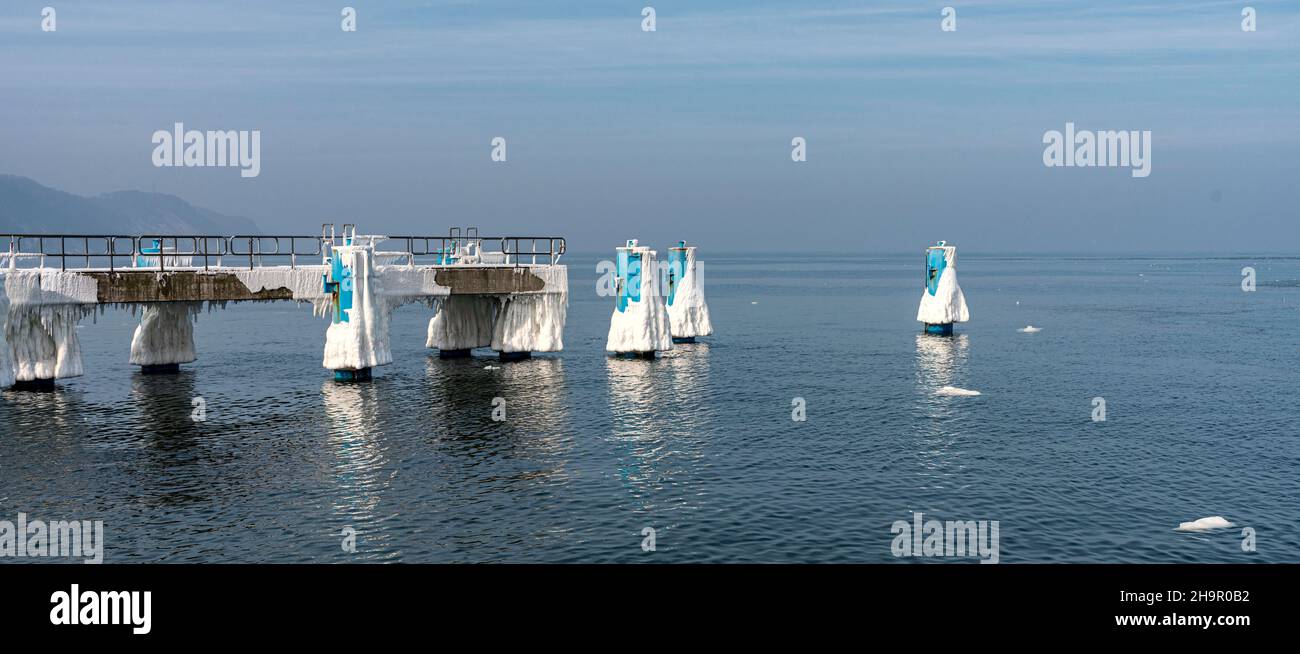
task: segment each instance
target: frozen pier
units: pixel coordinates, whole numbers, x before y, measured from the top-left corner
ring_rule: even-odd
[[[504,360],[561,350],[567,304],[567,269],[559,263],[566,246],[561,237],[481,237],[475,229],[454,229],[446,236],[361,236],[348,224],[337,235],[333,225],[325,225],[320,236],[0,235],[0,319],[4,326],[0,348],[0,386],[50,386],[54,380],[83,374],[76,325],[99,305],[143,306],[141,322],[130,345],[130,362],[149,372],[169,372],[198,358],[193,342],[194,318],[204,303],[290,300],[311,305],[315,314],[330,318],[322,364],[341,380],[367,379],[373,367],[392,363],[387,324],[392,310],[410,303],[433,308],[427,344],[449,355],[465,355],[474,347],[492,347]]]

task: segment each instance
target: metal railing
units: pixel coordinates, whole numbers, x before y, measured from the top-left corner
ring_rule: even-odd
[[[108,270],[114,270],[118,265],[117,259],[125,259],[126,268],[133,264],[138,245],[138,237],[122,235],[72,235],[50,234],[2,234],[0,238],[0,244],[7,242],[7,251],[0,251],[0,262],[6,267],[14,266],[19,259],[39,259],[39,267],[45,267],[46,258],[58,257],[60,270],[67,270],[69,259],[82,259],[86,268],[92,267],[92,262],[106,261]],[[51,249],[57,244],[57,251]],[[70,250],[69,243],[73,245]]]
[[[272,235],[238,235],[229,238],[230,255],[241,259],[247,257],[249,270],[263,264],[264,260],[268,258],[276,262],[281,262],[287,257],[290,268],[296,268],[298,257],[303,256],[319,258],[323,256],[324,239],[316,236]],[[300,245],[300,242],[308,242],[312,245]]]
[[[342,235],[336,236],[332,225],[325,224],[321,236],[287,235],[149,235],[0,234],[0,267],[18,267],[19,260],[35,260],[40,268],[46,268],[47,260],[57,258],[59,270],[78,269],[134,270],[209,269],[235,262],[251,269],[264,265],[287,265],[295,269],[301,257],[311,257],[313,264],[322,261],[328,250],[353,238],[373,238],[377,256],[397,262],[403,260],[409,266],[471,264],[521,265],[556,264],[566,251],[566,240],[561,237],[522,236],[480,237],[476,228],[453,228],[446,236],[356,236],[351,225],[345,225]]]

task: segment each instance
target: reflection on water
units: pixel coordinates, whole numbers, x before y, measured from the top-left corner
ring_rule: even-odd
[[[944,386],[961,386],[954,383],[968,356],[968,337],[965,333],[952,336],[939,336],[919,333],[916,337],[917,386],[922,393],[929,394]]]
[[[706,405],[710,398],[702,391],[708,386],[709,352],[707,343],[677,347],[654,360],[608,357],[605,362],[613,430],[607,440],[615,445],[618,478],[632,497],[635,510],[658,512],[700,508],[705,494],[693,486],[696,469],[704,457],[706,434],[712,431],[709,418],[712,413]]]
[[[341,525],[356,529],[358,550],[377,551],[395,557],[401,553],[388,551],[389,531],[376,527],[385,517],[377,511],[395,473],[389,470],[383,433],[378,429],[379,397],[377,386],[371,383],[342,383],[331,380],[323,383],[321,393],[328,427],[327,441],[334,456],[332,510]]]
[[[537,357],[515,362],[501,362],[476,358],[446,359],[430,356],[426,359],[425,370],[429,403],[433,409],[426,418],[430,425],[429,433],[436,441],[450,441],[449,453],[469,456],[502,455],[542,459],[561,465],[565,462],[560,456],[571,447],[571,441],[564,360],[551,357]],[[543,476],[564,474],[561,467],[536,472]],[[505,420],[493,420],[494,409],[504,408]]]
[[[194,377],[188,370],[173,374],[134,374],[131,378],[130,396],[133,403],[144,408],[143,414],[134,426],[135,431],[143,438],[147,447],[165,450],[182,450],[192,447],[199,432],[194,401],[196,397]]]
[[[968,335],[941,336],[919,333],[916,337],[916,385],[923,414],[926,418],[915,431],[914,447],[920,465],[923,488],[938,490],[950,487],[955,477],[964,467],[961,460],[963,452],[960,448],[961,424],[961,412],[970,405],[970,398],[935,395],[935,391],[945,386],[960,386],[966,374],[969,344]]]

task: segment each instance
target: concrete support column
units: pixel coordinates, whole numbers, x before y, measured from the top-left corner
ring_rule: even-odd
[[[685,241],[680,241],[678,246],[669,249],[666,302],[670,320],[671,332],[674,343],[694,343],[697,337],[711,335],[713,331],[707,303],[704,298],[702,271],[697,259],[696,247],[686,245]]]
[[[91,310],[81,305],[53,305],[31,306],[9,306],[4,332],[12,362],[13,385],[18,388],[51,388],[55,379],[77,377],[84,373],[79,342],[76,331],[77,322]]]
[[[496,297],[485,295],[452,295],[437,301],[437,313],[429,322],[426,346],[438,349],[440,358],[451,358],[468,357],[472,348],[487,347],[492,344],[493,331],[496,320],[498,303]]]
[[[563,330],[567,316],[567,277],[563,284],[564,292],[513,295],[502,299],[492,336],[491,347],[499,352],[499,358],[503,361],[526,359],[534,352],[555,352],[563,350]]]
[[[193,322],[200,308],[200,303],[165,302],[147,305],[143,308],[141,322],[135,331],[132,341],[129,363],[142,367],[142,373],[149,374],[179,372],[179,364],[192,362],[197,359],[193,337]]]
[[[332,322],[327,331],[323,366],[334,371],[336,381],[363,381],[369,379],[372,367],[391,363],[392,357],[389,340],[389,318],[391,308],[381,293],[374,273],[373,248],[370,244],[354,245],[350,244],[333,247],[324,281],[327,291],[331,293],[332,311]]]
[[[637,240],[629,240],[626,246],[617,248],[616,279],[616,302],[608,334],[606,350],[619,355],[652,358],[656,352],[672,349],[670,323],[660,282],[660,271],[655,250],[637,245]]]

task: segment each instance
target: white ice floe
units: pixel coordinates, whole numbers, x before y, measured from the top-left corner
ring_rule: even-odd
[[[488,365],[484,367],[484,370],[499,370],[500,368],[501,367],[497,366]]]
[[[129,363],[143,366],[190,363],[197,359],[193,336],[194,320],[201,307],[201,303],[179,302],[165,302],[145,305],[140,324],[135,330],[131,345]]]
[[[980,391],[964,389],[952,386],[943,386],[935,391],[935,395],[950,396],[977,396],[982,395]]]
[[[622,312],[617,306],[613,309],[607,340],[606,351],[618,353],[647,353],[672,349],[671,330],[663,292],[660,287],[656,251],[647,247],[637,246],[634,241],[629,247],[617,249],[640,255],[639,300],[629,298]]]
[[[392,357],[389,340],[389,320],[392,306],[384,299],[382,287],[375,277],[371,256],[373,251],[364,245],[334,246],[333,256],[338,257],[344,267],[351,270],[352,308],[343,310],[349,319],[331,324],[327,331],[323,362],[325,368],[335,370],[359,370],[391,363]]]
[[[942,246],[946,264],[939,278],[935,293],[931,295],[928,288],[924,288],[916,319],[924,323],[937,325],[969,321],[969,312],[957,278],[955,246]]]
[[[685,246],[677,248],[671,248],[672,253],[684,250],[684,264],[678,263],[670,256],[670,263],[676,268],[685,269],[669,271],[675,276],[675,287],[667,307],[672,337],[687,338],[712,335],[713,331],[708,307],[704,297],[702,271],[697,262],[697,248],[693,246]]]
[[[426,346],[443,350],[463,350],[490,346],[492,342],[493,332],[498,304],[497,298],[492,296],[455,295],[436,301],[437,313],[429,322]]]
[[[1018,331],[1024,333],[1036,333],[1041,331],[1041,328],[1036,327],[1029,325],[1025,327],[1017,330]]]
[[[1176,531],[1192,532],[1231,527],[1234,525],[1221,516],[1204,517],[1194,521],[1180,523]]]

